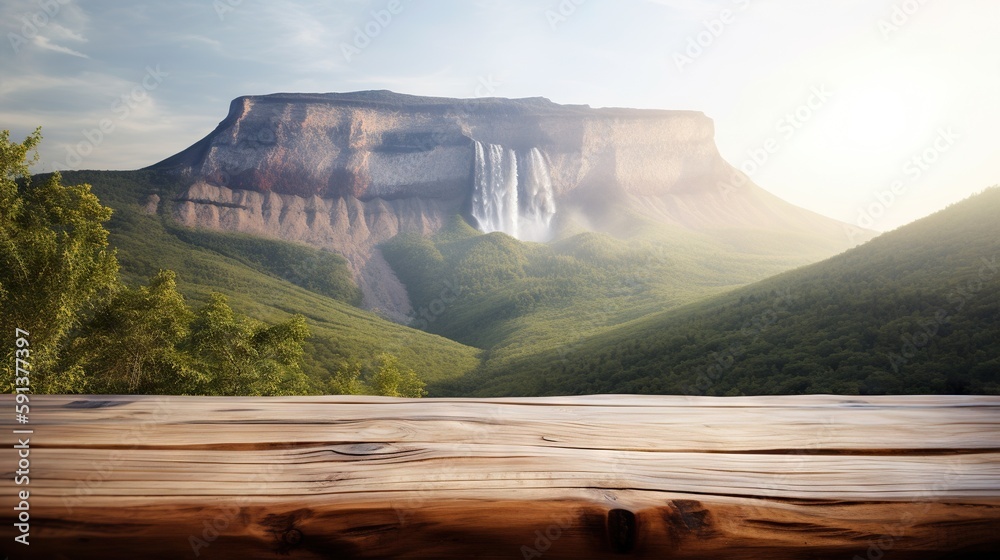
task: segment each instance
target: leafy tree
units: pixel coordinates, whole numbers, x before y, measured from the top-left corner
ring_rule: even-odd
[[[196,311],[186,349],[192,357],[195,368],[210,375],[206,385],[199,393],[217,395],[280,395],[301,394],[307,391],[307,383],[301,369],[302,344],[310,334],[303,316],[296,316],[288,321],[271,326],[251,319],[238,317],[229,306],[224,295],[213,292],[208,303]]]
[[[327,383],[328,393],[335,394],[360,395],[365,394],[396,397],[419,398],[426,395],[425,384],[412,369],[400,367],[399,358],[388,353],[381,353],[376,357],[374,368],[367,374],[367,382],[363,380],[364,369],[361,363],[355,360],[345,362],[336,369]]]
[[[108,233],[103,224],[111,218],[111,209],[103,206],[87,185],[63,186],[58,172],[37,183],[32,183],[28,167],[37,160],[37,153],[28,157],[42,139],[39,128],[21,143],[11,142],[9,131],[0,131],[0,326],[5,341],[12,336],[16,327],[30,332],[33,390],[42,391],[60,384],[48,374],[57,360],[60,347],[71,330],[79,324],[81,313],[117,284],[118,265],[114,251],[108,247]],[[13,344],[4,344],[5,368],[11,367]]]
[[[176,288],[176,275],[171,271],[160,271],[146,287],[123,288],[83,326],[73,340],[62,368],[68,381],[55,388],[62,392],[172,394],[247,395],[305,394],[308,389],[301,368],[302,342],[310,335],[303,317],[297,316],[283,323],[270,325],[240,316],[233,311],[222,294],[212,294],[208,303],[193,313]]]
[[[61,368],[72,382],[58,388],[61,393],[83,386],[89,393],[189,393],[208,380],[206,375],[191,368],[192,358],[179,350],[179,346],[188,336],[193,314],[176,288],[176,274],[171,271],[161,271],[145,286],[133,289],[123,288],[85,324],[70,346],[67,363]]]
[[[424,382],[420,380],[415,371],[401,368],[397,357],[387,353],[380,353],[377,358],[379,364],[370,381],[370,390],[377,395],[396,397],[418,398],[425,395]]]
[[[334,394],[356,395],[364,393],[364,386],[360,379],[362,371],[360,362],[352,361],[339,366],[333,374],[327,384],[329,393]]]

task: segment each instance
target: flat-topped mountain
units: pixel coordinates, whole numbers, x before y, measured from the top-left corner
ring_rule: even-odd
[[[457,214],[482,232],[500,231],[527,241],[546,241],[585,230],[619,233],[623,224],[650,223],[703,233],[738,247],[750,232],[759,240],[764,235],[770,251],[811,261],[836,253],[869,237],[846,234],[846,225],[786,203],[759,188],[722,159],[715,144],[713,121],[700,112],[588,107],[584,105],[560,105],[543,98],[511,99],[494,98],[454,99],[411,96],[382,90],[350,93],[284,94],[239,97],[232,102],[229,113],[213,132],[189,148],[151,167],[179,173],[188,186],[173,203],[174,218],[185,224],[283,238],[333,250],[348,258],[368,305],[397,318],[410,312],[406,291],[382,257],[378,245],[401,233],[433,234]]]
[[[211,134],[188,149],[152,167],[185,169],[208,183],[240,189],[326,198],[349,196],[364,200],[377,198],[469,196],[474,179],[476,144],[501,146],[504,154],[512,151],[526,163],[531,149],[541,150],[556,193],[563,195],[582,187],[617,187],[631,194],[656,194],[677,190],[710,172],[719,157],[713,143],[713,123],[701,113],[682,111],[650,111],[558,105],[542,98],[512,100],[495,98],[463,100],[420,97],[379,91],[342,94],[281,94],[241,97],[232,102],[228,116]]]

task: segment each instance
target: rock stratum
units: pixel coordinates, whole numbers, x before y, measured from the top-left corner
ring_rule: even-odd
[[[501,231],[524,240],[545,241],[574,228],[610,231],[626,215],[691,230],[728,235],[747,230],[785,234],[808,245],[811,258],[832,255],[870,236],[845,235],[846,225],[784,202],[763,190],[722,159],[715,144],[713,121],[700,112],[588,107],[584,105],[560,105],[543,98],[512,99],[482,98],[465,100],[411,96],[385,91],[351,93],[279,94],[240,97],[232,102],[228,116],[206,138],[150,168],[179,172],[188,186],[173,203],[174,218],[186,225],[271,236],[330,249],[346,256],[365,297],[365,306],[402,321],[411,311],[406,291],[379,252],[378,245],[401,232],[432,234],[458,213],[483,232]]]

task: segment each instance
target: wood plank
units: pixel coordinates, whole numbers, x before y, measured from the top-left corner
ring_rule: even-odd
[[[4,540],[3,552],[19,559],[29,547],[33,558],[134,558],[229,558],[846,558],[987,558],[1000,548],[1000,397],[850,397],[824,396],[731,398],[606,395],[527,399],[391,399],[372,397],[215,398],[138,396],[32,396],[31,406],[31,547]],[[0,458],[10,503],[19,487],[12,483],[18,460],[13,440]],[[15,512],[7,507],[0,518],[11,529]],[[5,421],[5,434],[26,427]]]

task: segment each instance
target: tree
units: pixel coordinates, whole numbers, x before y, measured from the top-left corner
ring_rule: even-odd
[[[396,397],[419,398],[426,394],[424,382],[420,380],[415,371],[411,369],[401,369],[398,358],[388,353],[380,353],[377,358],[379,364],[378,368],[372,376],[370,384],[372,392],[377,395]]]
[[[152,278],[148,286],[121,289],[84,324],[72,341],[59,369],[70,382],[54,387],[59,392],[239,395],[286,395],[308,393],[307,381],[300,368],[303,341],[310,335],[303,317],[297,316],[283,323],[270,325],[235,314],[222,294],[212,294],[208,303],[193,313],[177,290],[175,273],[165,269]]]
[[[2,334],[5,370],[13,364],[13,344],[8,343],[16,328],[28,331],[31,346],[32,388],[39,392],[62,383],[49,374],[58,359],[60,347],[71,330],[79,324],[83,312],[91,308],[118,283],[118,265],[114,251],[108,247],[108,233],[103,224],[111,218],[111,209],[103,206],[87,185],[63,186],[58,172],[37,183],[32,183],[29,166],[37,160],[37,152],[29,159],[28,154],[35,150],[41,139],[40,128],[36,130],[21,143],[11,142],[9,130],[0,131],[0,323]]]
[[[67,378],[74,381],[70,386],[56,388],[60,392],[69,392],[73,386],[80,386],[91,393],[190,393],[207,381],[207,376],[191,367],[192,359],[178,348],[188,336],[193,314],[176,288],[176,273],[162,269],[147,286],[120,289],[103,308],[99,309],[72,341],[62,368]]]
[[[309,335],[309,330],[303,317],[298,315],[287,321],[273,326],[236,315],[230,307],[225,296],[218,293],[212,293],[208,303],[196,311],[191,327],[191,334],[184,347],[194,362],[193,367],[207,374],[207,383],[196,392],[201,394],[224,395],[281,395],[304,394],[308,389],[305,377],[301,370],[302,344]]]
[[[361,376],[361,364],[356,361],[350,361],[339,366],[328,382],[328,391],[332,394],[357,395],[364,393],[364,387],[360,380]]]

